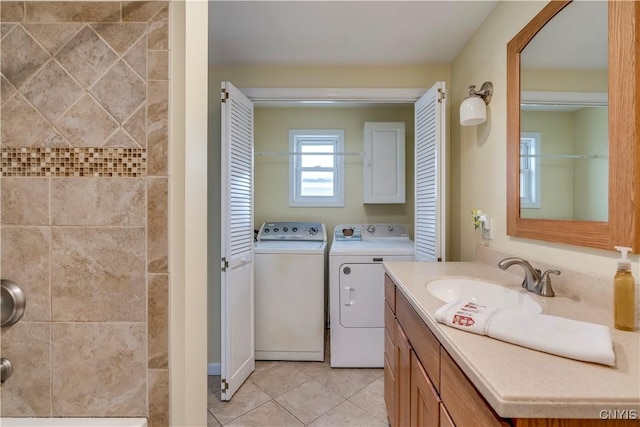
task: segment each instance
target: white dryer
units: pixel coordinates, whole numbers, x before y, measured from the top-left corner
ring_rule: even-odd
[[[267,222],[261,226],[255,245],[254,269],[255,295],[255,360],[283,360],[324,361],[324,327],[325,261],[327,249],[327,236],[324,224],[309,222]]]
[[[384,367],[384,272],[382,263],[386,261],[414,261],[414,242],[409,238],[407,228],[401,224],[341,224],[336,227],[329,255],[329,266],[331,363],[331,367]]]

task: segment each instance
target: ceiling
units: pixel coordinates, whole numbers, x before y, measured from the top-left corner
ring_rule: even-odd
[[[217,64],[358,65],[386,65],[452,62],[496,4],[498,0],[390,1],[239,1],[225,1],[209,0],[209,63]]]

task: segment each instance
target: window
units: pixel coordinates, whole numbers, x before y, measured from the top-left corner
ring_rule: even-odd
[[[289,206],[298,207],[344,207],[344,170],[343,155],[335,155],[344,151],[344,130],[289,130],[290,151],[297,154],[289,156]]]
[[[520,142],[520,204],[521,208],[541,208],[540,197],[540,145],[541,133],[522,132]]]

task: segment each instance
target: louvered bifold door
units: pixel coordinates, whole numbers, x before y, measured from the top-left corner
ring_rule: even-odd
[[[221,400],[229,400],[255,368],[254,345],[254,289],[253,266],[254,239],[253,212],[253,103],[229,82],[222,82],[222,110],[221,119],[222,137],[221,146],[222,197],[221,252],[222,256],[221,303]]]
[[[445,192],[445,147],[445,115],[446,107],[445,86],[444,82],[438,82],[415,103],[415,236],[415,261],[439,261],[445,259],[445,211],[446,207]]]

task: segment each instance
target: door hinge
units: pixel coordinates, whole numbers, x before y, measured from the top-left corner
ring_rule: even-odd
[[[439,87],[438,92],[438,102],[441,103],[445,98],[445,92],[441,89]]]
[[[222,89],[221,92],[221,102],[224,103],[225,103],[228,98],[229,98],[229,94],[227,90],[226,89]]]
[[[221,260],[221,267],[222,271],[226,271],[226,270],[229,266],[229,264],[225,257],[222,257]]]
[[[221,379],[221,390],[222,392],[226,392],[229,388],[228,384],[226,380],[227,379]]]

